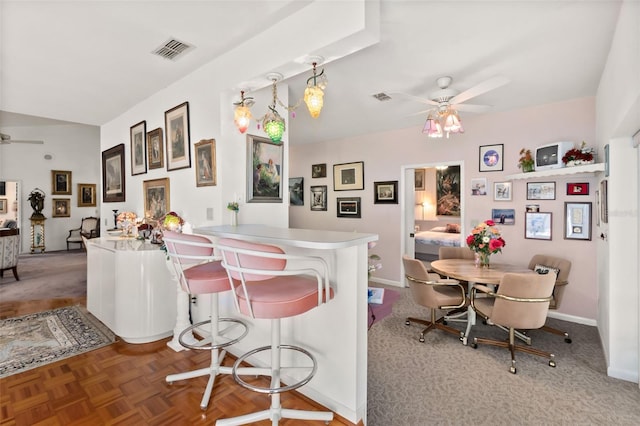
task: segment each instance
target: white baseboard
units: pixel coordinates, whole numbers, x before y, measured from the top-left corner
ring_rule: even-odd
[[[639,376],[638,371],[624,370],[617,369],[608,367],[607,372],[607,376],[635,383],[639,383]]]
[[[548,317],[576,323],[586,325],[593,326],[597,326],[596,320],[587,318],[581,317],[565,314],[551,310],[548,313]]]
[[[373,276],[369,278],[369,282],[373,282],[390,286],[402,288],[404,287],[400,282],[384,279]]]

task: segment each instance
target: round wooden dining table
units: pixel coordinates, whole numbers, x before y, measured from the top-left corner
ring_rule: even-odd
[[[468,259],[443,259],[431,262],[431,269],[442,276],[468,282],[468,291],[470,295],[473,284],[477,283],[495,285],[499,284],[502,278],[505,273],[533,273],[535,272],[525,266],[497,263],[492,263],[489,268],[477,267],[473,261]],[[476,315],[470,304],[467,309],[467,321],[466,330],[461,338],[464,345],[467,345],[468,337],[472,326],[475,325]]]

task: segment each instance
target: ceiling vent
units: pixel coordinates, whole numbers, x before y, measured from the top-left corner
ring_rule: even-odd
[[[392,99],[390,96],[383,92],[382,92],[372,95],[373,97],[382,102],[383,101],[387,101]]]
[[[170,39],[162,45],[153,51],[152,53],[167,59],[175,61],[186,52],[192,48],[192,46],[178,40],[174,39]]]

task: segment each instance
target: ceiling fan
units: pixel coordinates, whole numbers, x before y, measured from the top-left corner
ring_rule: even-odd
[[[500,76],[494,77],[462,92],[460,92],[450,87],[453,79],[449,76],[437,78],[436,82],[439,88],[437,91],[430,93],[428,99],[400,92],[397,93],[425,104],[435,106],[439,110],[444,110],[451,108],[458,111],[479,112],[483,112],[492,107],[488,105],[477,105],[463,103],[468,100],[509,83],[509,79]],[[418,112],[415,114],[422,114],[433,110],[433,108],[427,110]]]
[[[0,133],[0,144],[22,143],[33,144],[43,144],[44,142],[45,141],[39,140],[13,140],[10,135],[2,133]]]

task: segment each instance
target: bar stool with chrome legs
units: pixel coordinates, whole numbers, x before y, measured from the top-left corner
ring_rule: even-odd
[[[325,303],[333,297],[333,291],[330,287],[326,262],[319,257],[287,255],[280,247],[231,239],[221,239],[217,246],[222,256],[222,265],[227,271],[230,280],[233,284],[236,306],[240,312],[255,319],[271,319],[271,345],[257,348],[239,357],[233,367],[233,378],[242,386],[253,391],[270,395],[271,405],[269,409],[236,417],[217,420],[216,426],[242,425],[269,419],[276,426],[281,418],[324,421],[328,424],[333,418],[333,412],[326,412],[286,409],[281,406],[280,394],[301,387],[310,381],[317,371],[317,364],[314,356],[303,347],[281,344],[281,319],[300,315]],[[246,368],[246,372],[239,368],[249,357],[270,350],[271,364],[266,368]],[[239,376],[246,374],[266,376],[270,378],[269,387],[262,387],[248,382]],[[294,356],[296,352],[302,355],[288,366],[281,366],[281,351]]]
[[[168,375],[165,380],[169,383],[179,380],[189,379],[208,375],[209,379],[200,404],[202,411],[207,408],[215,382],[217,374],[231,374],[231,367],[221,365],[226,354],[225,348],[240,341],[248,332],[247,326],[243,321],[232,318],[219,318],[218,293],[230,291],[231,287],[227,274],[220,261],[214,258],[214,246],[208,238],[196,235],[178,233],[171,231],[164,231],[163,239],[169,256],[182,288],[191,295],[200,295],[209,294],[211,298],[211,306],[210,319],[191,325],[181,332],[179,338],[180,344],[186,348],[211,351],[211,361],[208,367],[192,371]],[[185,336],[192,336],[192,331],[196,329],[202,330],[206,324],[210,324],[209,335],[196,343],[188,342]],[[221,329],[222,323],[226,326]]]

